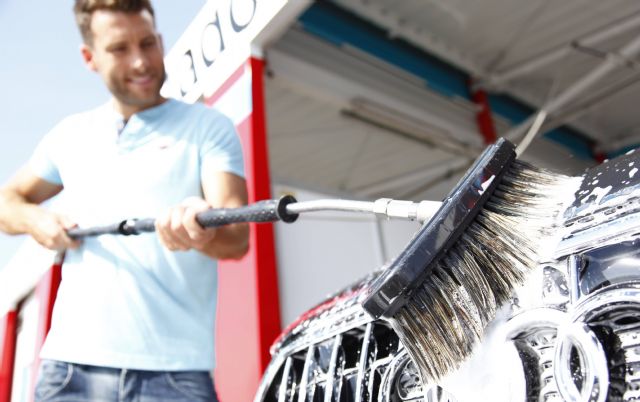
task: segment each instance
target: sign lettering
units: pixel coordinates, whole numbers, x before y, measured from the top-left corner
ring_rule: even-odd
[[[163,88],[163,95],[181,98],[189,102],[197,101],[201,96],[209,96],[243,63],[251,56],[251,43],[288,2],[287,0],[220,0],[222,1],[208,1],[196,18],[165,59],[168,78]]]

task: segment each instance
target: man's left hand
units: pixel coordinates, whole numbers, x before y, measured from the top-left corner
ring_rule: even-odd
[[[186,251],[191,249],[202,250],[216,235],[216,228],[202,228],[196,220],[196,214],[204,211],[212,207],[203,199],[196,197],[191,197],[184,200],[180,205],[173,207],[166,211],[163,215],[156,219],[155,227],[161,243],[167,248],[172,251]]]

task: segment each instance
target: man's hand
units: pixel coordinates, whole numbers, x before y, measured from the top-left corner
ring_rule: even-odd
[[[63,189],[62,185],[48,182],[32,173],[29,168],[22,168],[4,187],[0,188],[0,230],[9,234],[29,234],[40,244],[47,248],[55,250],[63,250],[69,248],[77,248],[81,242],[74,241],[66,235],[66,230],[77,225],[66,217],[41,208],[39,204],[49,199],[57,194]]]
[[[195,219],[195,215],[210,208],[236,208],[247,204],[247,193],[245,180],[241,177],[229,172],[213,172],[207,171],[202,180],[204,199],[196,197],[189,197],[179,205],[170,209],[164,214],[156,219],[155,227],[161,243],[171,251],[194,249],[214,259],[240,259],[246,254],[249,248],[249,225],[245,223],[237,223],[214,228],[203,229]]]
[[[186,199],[179,205],[171,208],[164,214],[160,217],[156,219],[155,227],[161,243],[167,248],[172,251],[184,251],[192,249],[203,251],[216,235],[217,231],[215,228],[203,229],[195,219],[197,214],[212,207],[203,199],[196,197],[191,197]]]
[[[81,242],[72,240],[66,233],[67,230],[77,225],[65,216],[53,213],[38,207],[34,207],[31,212],[31,219],[32,223],[29,227],[28,232],[40,245],[52,250],[60,250],[77,248]]]

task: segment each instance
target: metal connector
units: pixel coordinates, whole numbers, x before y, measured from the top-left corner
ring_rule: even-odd
[[[373,202],[327,199],[299,202],[287,205],[287,212],[292,213],[303,213],[315,211],[332,211],[373,213],[380,217],[395,219],[399,219],[423,222],[429,220],[441,206],[441,202],[429,201],[423,201],[416,203],[411,201],[397,200],[386,198],[381,198]]]

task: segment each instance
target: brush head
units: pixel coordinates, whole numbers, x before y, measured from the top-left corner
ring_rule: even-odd
[[[501,140],[485,151],[446,199],[437,214],[416,234],[407,247],[378,278],[371,283],[363,302],[364,309],[376,318],[383,317],[389,321],[418,368],[424,382],[440,378],[467,358],[502,304],[509,300],[515,287],[523,282],[527,273],[537,265],[544,242],[555,230],[557,218],[579,185],[580,180],[542,170],[516,160],[514,146],[505,140]]]
[[[392,317],[410,298],[414,289],[431,273],[434,262],[441,258],[444,254],[466,229],[495,189],[505,171],[515,159],[515,145],[501,138],[497,143],[487,148],[444,200],[438,212],[420,229],[400,255],[392,263],[370,286],[368,294],[363,303],[364,309],[375,318]]]

